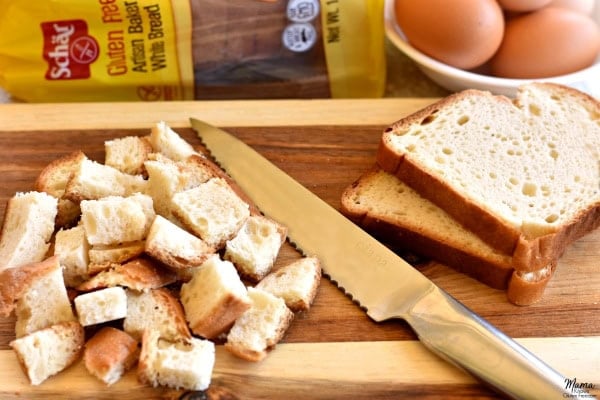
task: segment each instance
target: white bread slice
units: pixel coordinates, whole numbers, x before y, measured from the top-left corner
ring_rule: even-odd
[[[190,281],[181,286],[180,297],[190,329],[196,334],[209,339],[214,338],[227,330],[235,320],[249,308],[251,303],[244,285],[240,279],[235,268],[231,262],[221,260],[218,255],[213,255],[196,271]]]
[[[283,299],[287,307],[294,312],[305,311],[309,309],[316,295],[322,274],[319,260],[315,257],[303,257],[284,266],[269,274],[260,281],[255,287],[272,294]]]
[[[81,202],[82,220],[88,242],[92,245],[113,245],[125,242],[141,241],[145,238],[155,216],[151,197],[139,193],[127,197],[111,196],[95,200],[85,200]]]
[[[84,364],[86,368],[91,374],[110,386],[120,380],[124,373],[135,365],[139,354],[138,344],[136,340],[123,331],[109,326],[102,328],[90,339],[86,342],[83,354]]]
[[[245,202],[235,193],[223,178],[213,178],[197,187],[176,193],[173,197],[173,213],[185,227],[205,241],[209,245],[218,249],[222,247],[226,241],[235,236],[250,214],[249,205]]]
[[[182,389],[200,391],[207,389],[211,382],[215,359],[215,346],[213,342],[196,338],[180,339],[176,341],[171,341],[161,337],[158,330],[146,330],[143,335],[142,346],[138,366],[138,378],[141,382],[155,387],[160,386],[165,386],[176,389]]]
[[[197,267],[203,264],[209,256],[215,252],[215,249],[207,244],[199,238],[176,225],[158,214],[154,220],[151,226],[146,239],[145,252],[173,269],[181,269]]]
[[[37,331],[18,339],[12,341],[10,345],[15,352],[20,363],[27,375],[32,385],[38,385],[50,377],[65,369],[79,358],[84,344],[84,331],[81,325],[77,322],[65,322]]]
[[[237,319],[227,336],[227,341],[224,346],[228,351],[237,356],[250,361],[259,361],[266,357],[267,353],[282,339],[292,320],[294,315],[286,306],[284,300],[260,289],[249,287],[248,294],[252,302],[252,307]]]
[[[16,337],[21,337],[38,330],[63,322],[76,321],[63,279],[62,269],[57,257],[52,257],[47,260],[49,268],[33,269],[29,272],[34,276],[23,279],[28,283],[18,298],[15,311],[17,319],[15,325]]]
[[[36,180],[34,187],[36,191],[45,192],[57,198],[58,200],[58,210],[56,218],[56,225],[59,227],[65,226],[76,220],[80,213],[79,204],[64,197],[65,190],[68,182],[74,172],[80,168],[80,164],[86,157],[84,153],[80,151],[75,151],[53,161],[44,168]]]
[[[59,257],[60,263],[63,268],[63,273],[65,285],[69,287],[74,287],[78,285],[88,278],[88,271],[89,257],[88,259],[89,246],[85,234],[85,230],[81,224],[69,229],[62,229],[57,232],[55,236],[54,249],[54,254]]]
[[[183,309],[178,299],[166,288],[160,288],[144,292],[140,292],[132,290],[127,290],[127,303],[128,313],[123,325],[125,331],[137,340],[141,340],[144,330],[151,329],[160,331],[160,336],[169,340],[176,340],[180,338],[187,338],[191,337],[190,331],[186,322]]]
[[[148,159],[148,155],[154,151],[148,137],[130,136],[125,137],[112,139],[104,142],[105,154],[105,159],[104,164],[115,168],[124,173],[134,175],[145,175],[144,162]]]
[[[203,157],[199,155],[193,155],[183,160],[176,162],[163,156],[159,153],[149,155],[150,159],[144,164],[148,174],[148,182],[146,191],[153,199],[156,213],[172,221],[178,221],[172,215],[172,198],[175,193],[193,188],[217,175],[215,166]]]
[[[521,305],[528,305],[540,299],[554,269],[548,268],[543,276],[521,276],[515,273],[512,264],[512,258],[490,246],[471,231],[466,229],[442,209],[421,196],[411,188],[396,177],[381,170],[375,169],[364,174],[344,191],[341,201],[341,211],[349,218],[380,239],[399,250],[407,250],[438,261],[466,274],[495,289],[506,290],[509,301]]]
[[[141,175],[132,175],[124,173],[110,166],[98,163],[92,160],[86,158],[79,164],[79,168],[74,172],[65,189],[64,197],[78,203],[83,200],[92,200],[99,199],[110,196],[128,196],[134,193],[144,193],[147,183]]]
[[[233,239],[226,242],[224,258],[234,263],[241,276],[254,282],[258,282],[270,272],[281,247],[287,236],[287,228],[280,224],[266,217],[259,215],[254,215],[249,217]]]
[[[197,154],[193,147],[163,121],[160,121],[152,127],[149,140],[154,150],[175,161],[183,160],[192,155]]]
[[[600,103],[595,99],[574,89],[548,83],[533,83],[521,87],[515,100],[481,91],[469,90],[455,94],[395,123],[384,132],[377,155],[377,162],[386,171],[396,175],[422,195],[439,206],[491,245],[513,257],[513,267],[520,272],[537,271],[556,261],[568,245],[600,225],[600,167],[600,126],[598,122]]]
[[[139,257],[122,264],[111,264],[112,266],[78,285],[76,289],[80,291],[90,291],[109,287],[120,286],[139,291],[144,291],[159,288],[175,282],[176,278],[175,274],[162,267],[157,265],[153,260],[143,257]]]
[[[43,192],[30,192],[24,193],[18,192],[8,202],[0,236],[0,271],[9,267],[14,267],[29,263],[43,261],[49,248],[51,237],[54,232],[55,222],[57,211],[57,198]]]
[[[125,318],[127,315],[127,297],[125,291],[122,287],[111,287],[79,295],[74,300],[75,306],[81,325],[88,326]]]

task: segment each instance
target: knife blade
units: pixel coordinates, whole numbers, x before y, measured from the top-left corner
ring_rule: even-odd
[[[393,318],[403,319],[411,326],[423,344],[437,355],[470,373],[505,396],[520,399],[541,399],[586,398],[585,393],[572,393],[565,388],[565,377],[448,294],[388,248],[375,239],[249,146],[229,133],[197,119],[191,118],[191,125],[215,160],[233,179],[264,214],[288,227],[288,239],[306,255],[316,255],[321,261],[324,274],[366,311],[369,317],[378,322]]]

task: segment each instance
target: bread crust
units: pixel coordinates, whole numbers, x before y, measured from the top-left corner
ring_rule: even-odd
[[[492,246],[502,252],[513,257],[513,266],[517,271],[526,272],[537,271],[554,262],[573,241],[600,226],[600,202],[590,205],[569,222],[559,227],[553,232],[539,238],[528,238],[524,232],[491,213],[482,206],[471,201],[444,181],[426,171],[403,154],[396,152],[390,142],[390,135],[395,131],[402,131],[412,124],[424,123],[440,109],[451,107],[459,100],[470,97],[491,97],[498,102],[519,105],[519,97],[513,101],[504,96],[494,96],[489,93],[475,90],[465,90],[442,99],[415,113],[394,123],[383,132],[376,158],[379,166],[386,171],[395,175],[412,187],[423,196],[439,206],[468,229],[474,232]],[[592,113],[600,113],[600,104],[590,96],[560,85],[543,83],[533,85],[544,85],[559,94],[575,97],[586,105]]]
[[[522,275],[515,271],[512,275],[507,290],[507,297],[510,302],[516,305],[523,306],[527,306],[535,303],[541,299],[546,287],[553,275],[556,267],[555,262],[548,267],[551,270],[541,279],[532,281],[523,278]]]
[[[119,369],[123,372],[131,368],[135,363],[139,353],[138,344],[136,340],[126,333],[118,329],[112,327],[106,326],[96,333],[85,345],[83,357],[86,369],[92,374],[108,384],[115,383],[109,379],[108,374],[115,369]],[[112,377],[114,379],[119,379],[121,375]]]
[[[190,323],[190,328],[193,333],[208,339],[212,339],[225,332],[233,325],[236,319],[248,309],[252,305],[246,300],[229,293],[223,297],[219,303],[215,305],[211,311],[209,316],[198,321],[194,324]]]
[[[159,266],[151,260],[143,257],[139,257],[124,264],[114,264],[108,269],[102,271],[93,277],[77,286],[76,290],[83,291],[88,291],[105,288],[111,286],[123,286],[139,291],[159,288],[175,282],[177,278],[175,274]]]

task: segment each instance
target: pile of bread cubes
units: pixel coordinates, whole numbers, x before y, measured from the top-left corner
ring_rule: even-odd
[[[144,384],[190,390],[206,390],[210,384],[215,361],[215,342],[222,343],[227,350],[244,360],[259,361],[281,340],[296,312],[309,310],[322,277],[318,258],[306,255],[278,268],[273,267],[287,234],[287,228],[260,213],[227,175],[165,123],[160,122],[153,126],[149,135],[119,137],[105,142],[105,160],[103,164],[90,159],[79,150],[54,161],[43,169],[35,184],[35,191],[15,194],[8,202],[0,239],[0,314],[8,318],[14,310],[16,317],[16,339],[10,342],[32,385],[37,385],[66,368],[82,356],[87,370],[108,385],[117,382],[126,371],[137,366],[137,378]]]

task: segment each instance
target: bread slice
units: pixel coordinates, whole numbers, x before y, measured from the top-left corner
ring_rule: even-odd
[[[195,334],[209,339],[214,338],[227,330],[239,316],[243,314],[250,307],[251,303],[244,285],[240,279],[235,268],[231,262],[221,260],[218,255],[213,255],[195,272],[192,279],[181,286],[180,298],[185,311],[185,315],[191,329]]]
[[[214,254],[215,249],[207,244],[202,240],[176,225],[158,214],[151,226],[146,239],[145,249],[146,253],[174,269],[181,269],[197,267],[203,264],[210,255]]]
[[[55,222],[57,211],[57,199],[47,193],[34,191],[25,193],[18,192],[9,200],[6,208],[4,220],[0,234],[0,271],[6,268],[42,261],[45,257],[50,246],[51,237],[54,232]]]
[[[176,282],[176,275],[159,265],[151,259],[144,257],[139,257],[123,264],[114,264],[110,267],[77,286],[76,289],[80,291],[89,291],[118,286],[124,287],[139,291],[144,291],[159,288],[170,284]]]
[[[182,389],[200,391],[207,389],[211,382],[215,359],[215,346],[213,342],[196,338],[180,339],[173,341],[162,338],[158,330],[146,330],[143,337],[138,369],[138,379],[143,383],[155,386],[165,386],[176,389]]]
[[[272,294],[283,299],[287,307],[294,312],[305,311],[309,309],[316,295],[319,286],[322,273],[319,259],[311,256],[302,258],[285,265],[263,278],[255,287]]]
[[[468,90],[455,94],[395,123],[384,132],[377,155],[377,161],[384,170],[397,176],[423,196],[436,204],[495,248],[513,257],[513,268],[522,273],[541,270],[557,260],[569,244],[600,226],[600,126],[598,122],[600,102],[574,89],[548,83],[533,83],[521,87],[515,100],[481,91]]]
[[[148,175],[148,181],[146,193],[152,197],[154,202],[156,213],[174,222],[178,222],[176,218],[172,216],[172,198],[174,194],[197,186],[216,176],[217,172],[216,167],[210,161],[199,155],[193,155],[183,160],[176,162],[159,154],[151,154],[145,165]]]
[[[144,162],[148,159],[148,155],[154,151],[148,137],[130,136],[125,137],[109,140],[104,142],[105,154],[105,159],[104,164],[115,168],[124,173],[134,175],[145,175]]]
[[[259,361],[266,357],[267,353],[280,341],[290,325],[294,315],[285,304],[284,300],[260,289],[249,287],[248,293],[253,305],[240,317],[236,321],[227,336],[227,341],[224,346],[228,351],[237,356],[250,361]]]
[[[213,178],[194,188],[181,192],[176,193],[172,198],[174,215],[181,221],[183,225],[206,242],[211,247],[220,248],[230,239],[236,235],[250,214],[249,205],[245,202],[235,193],[223,178]]]
[[[80,167],[81,163],[86,157],[84,153],[80,151],[75,151],[53,161],[44,168],[37,178],[34,186],[36,191],[45,192],[57,198],[58,200],[58,210],[55,223],[59,227],[65,226],[76,220],[79,216],[80,212],[78,203],[70,200],[64,197],[66,186],[71,177]]]
[[[120,243],[144,240],[153,221],[155,216],[151,197],[137,193],[128,197],[110,196],[96,200],[85,200],[81,202],[82,220],[88,242],[92,245],[115,245]]]
[[[138,342],[129,335],[123,331],[113,327],[105,326],[86,342],[83,354],[84,364],[87,370],[93,375],[108,385],[111,385],[117,382],[127,370],[131,369],[135,364],[139,356]]]
[[[132,290],[127,290],[127,306],[128,312],[123,324],[124,330],[137,340],[141,340],[144,330],[151,329],[160,331],[160,336],[169,340],[176,340],[180,338],[188,338],[192,336],[187,325],[182,307],[178,299],[167,288],[160,288],[144,292],[140,292]]]
[[[78,285],[88,278],[88,268],[89,260],[88,256],[89,250],[89,245],[86,238],[85,231],[81,224],[69,229],[62,229],[57,232],[55,236],[54,249],[54,255],[58,255],[60,263],[63,268],[63,275],[66,286],[70,287],[74,287]]]
[[[40,329],[63,322],[76,321],[64,282],[62,270],[57,257],[51,257],[36,268],[29,269],[29,277],[15,275],[11,278],[22,278],[25,283],[17,298],[15,313],[17,318],[15,325],[16,337],[21,337]],[[16,283],[17,286],[24,283]]]
[[[27,375],[32,385],[38,385],[50,377],[65,369],[79,358],[84,344],[84,330],[78,322],[65,322],[34,332],[23,337],[12,341],[10,345],[15,352],[20,363]]]
[[[364,174],[344,191],[341,200],[341,212],[375,236],[397,249],[407,250],[438,261],[472,277],[493,288],[508,291],[508,296],[514,304],[525,305],[530,304],[540,299],[553,271],[552,267],[542,276],[521,277],[516,274],[512,266],[512,257],[502,253],[489,245],[471,231],[466,229],[447,213],[419,194],[396,177],[381,170],[375,169]]]
[[[241,276],[254,282],[258,282],[270,272],[281,247],[285,240],[287,235],[287,228],[279,223],[261,215],[253,215],[248,218],[235,237],[226,243],[224,258],[234,263]]]
[[[75,171],[66,186],[64,197],[75,202],[80,202],[83,200],[92,200],[99,199],[110,196],[128,196],[135,193],[144,193],[147,183],[141,175],[132,175],[124,173],[113,167],[95,162],[87,158],[79,164],[79,168]]]
[[[75,306],[81,325],[86,326],[94,325],[110,321],[121,319],[127,317],[127,297],[124,289],[120,287],[111,287],[79,295],[74,300]]]
[[[152,127],[150,137],[149,139],[154,151],[158,152],[175,161],[183,160],[194,154],[198,154],[191,145],[187,142],[177,133],[167,125],[164,121],[160,121]]]

